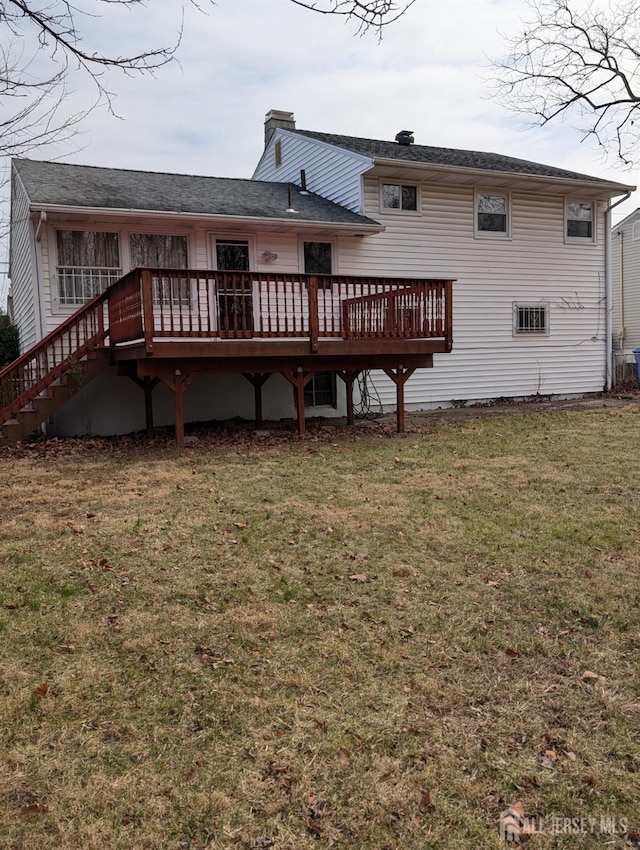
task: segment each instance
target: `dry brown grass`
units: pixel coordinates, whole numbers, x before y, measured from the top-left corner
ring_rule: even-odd
[[[77,441],[43,444],[0,454],[0,707],[1,713],[0,838],[3,848],[160,850],[239,848],[500,848],[499,812],[521,799],[528,817],[598,818],[594,833],[532,836],[535,848],[640,846],[638,622],[640,407],[629,406],[442,421],[427,417],[403,440],[381,427],[349,432],[319,431],[306,442],[285,436],[205,435],[180,455],[168,441]],[[603,835],[599,817],[629,820],[626,835]]]

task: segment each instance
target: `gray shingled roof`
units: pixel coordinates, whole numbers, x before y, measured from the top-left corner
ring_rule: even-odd
[[[32,204],[55,205],[90,208],[155,211],[277,220],[358,226],[379,226],[377,222],[348,210],[313,193],[301,194],[299,187],[292,184],[240,179],[194,176],[96,167],[21,159],[13,161]],[[289,206],[289,189],[296,214],[285,212]]]
[[[396,142],[377,140],[303,130],[293,130],[293,132],[375,159],[387,159],[449,167],[483,170],[508,174],[586,181],[609,186],[620,186],[622,191],[631,187],[611,181],[530,161],[493,153],[417,145],[401,145]]]

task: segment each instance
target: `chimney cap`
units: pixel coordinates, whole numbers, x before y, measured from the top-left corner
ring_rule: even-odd
[[[266,146],[278,127],[287,130],[295,130],[295,120],[293,112],[271,109],[265,116],[265,122],[264,126],[265,136],[265,146]]]
[[[414,143],[414,138],[412,130],[402,130],[396,135],[395,140],[399,145],[410,145]]]

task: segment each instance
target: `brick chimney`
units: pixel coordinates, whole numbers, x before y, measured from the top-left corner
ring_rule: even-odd
[[[291,130],[295,129],[294,113],[277,110],[270,110],[265,117],[264,131],[265,133],[265,148],[273,134],[277,128],[281,128]]]

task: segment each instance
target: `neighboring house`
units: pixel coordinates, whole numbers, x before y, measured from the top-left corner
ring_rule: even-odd
[[[302,432],[305,410],[315,415],[352,415],[358,376],[368,375],[367,388],[377,392],[385,409],[397,408],[400,430],[405,406],[414,409],[506,396],[577,395],[603,389],[610,373],[608,249],[611,199],[629,193],[633,187],[500,155],[418,146],[405,131],[392,143],[295,130],[293,114],[271,111],[265,123],[265,150],[252,180],[198,177],[18,160],[12,164],[11,276],[14,313],[25,354],[10,373],[0,373],[0,406],[5,438],[16,439],[47,418],[50,433],[120,433],[175,422],[181,440],[184,422],[236,417],[278,419],[296,416]]]
[[[621,383],[636,376],[636,365],[633,350],[640,348],[640,209],[636,209],[614,228],[612,234],[612,313],[613,345],[616,369],[616,380]]]

